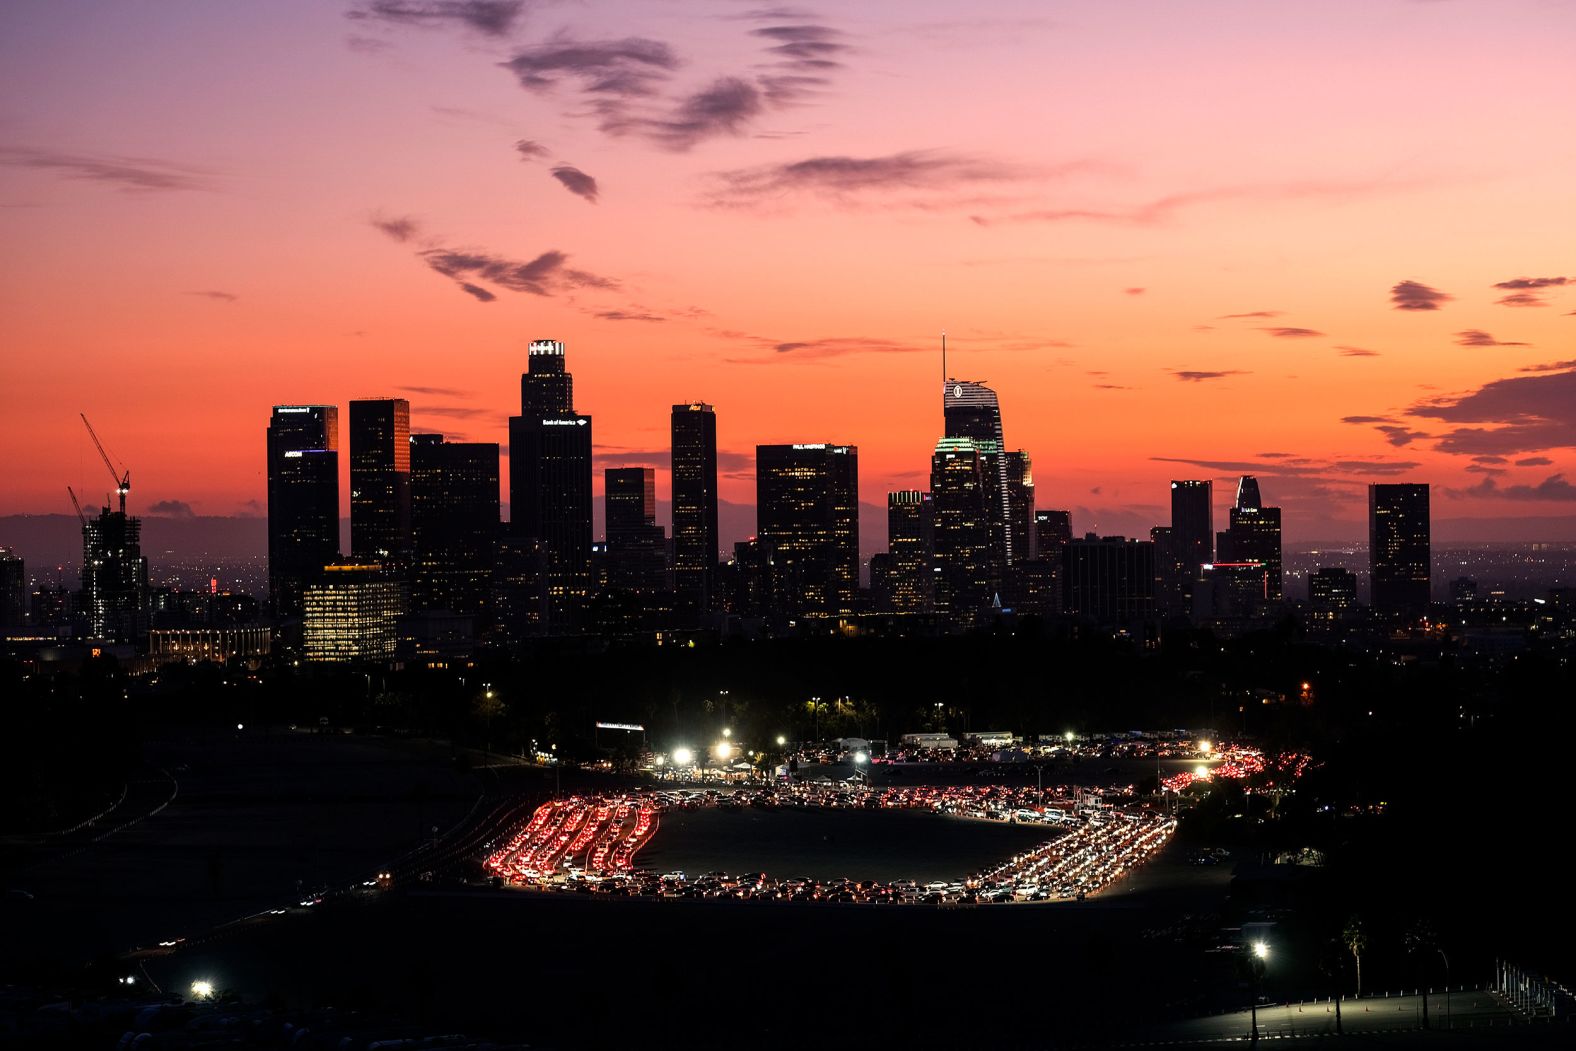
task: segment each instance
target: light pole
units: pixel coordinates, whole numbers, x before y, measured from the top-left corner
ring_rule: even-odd
[[[1251,1043],[1257,1044],[1259,1037],[1256,1016],[1257,1004],[1260,994],[1260,982],[1269,953],[1269,945],[1263,941],[1257,941],[1252,944],[1252,957],[1250,961],[1253,978],[1253,998],[1251,1008]]]
[[[866,787],[871,787],[870,766],[870,757],[867,752],[860,750],[855,752],[853,759],[856,771],[860,773]]]

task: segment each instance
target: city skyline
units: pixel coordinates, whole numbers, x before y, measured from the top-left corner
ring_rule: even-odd
[[[1235,4],[1068,11],[998,4],[986,19],[943,5],[874,5],[855,13],[501,5],[508,18],[485,24],[452,14],[397,18],[398,5],[280,3],[236,17],[194,4],[137,13],[99,4],[97,29],[71,46],[77,19],[58,5],[22,4],[6,12],[4,77],[18,103],[0,137],[1,230],[31,252],[11,264],[0,305],[12,358],[0,439],[15,455],[0,514],[68,512],[63,486],[99,489],[94,454],[69,417],[83,409],[138,477],[135,514],[260,515],[266,486],[253,422],[267,405],[408,398],[411,431],[500,444],[530,338],[549,331],[578,349],[579,410],[597,416],[594,503],[603,467],[651,466],[664,504],[669,407],[699,400],[717,406],[720,501],[751,503],[754,446],[831,435],[859,446],[867,515],[885,492],[925,487],[938,427],[931,393],[944,329],[953,372],[1001,391],[1010,447],[1031,452],[1039,507],[1072,508],[1077,529],[1127,533],[1164,518],[1165,483],[1176,476],[1216,480],[1216,522],[1230,510],[1226,484],[1251,473],[1275,492],[1288,541],[1363,537],[1368,482],[1429,480],[1436,518],[1552,517],[1550,539],[1573,538],[1576,371],[1569,362],[1576,280],[1553,231],[1570,225],[1572,164],[1546,120],[1507,118],[1502,97],[1566,101],[1558,46],[1576,27],[1568,4],[1395,3],[1326,5],[1319,18]],[[613,117],[586,119],[590,60],[629,76]],[[294,74],[286,91],[258,90],[287,59]]]

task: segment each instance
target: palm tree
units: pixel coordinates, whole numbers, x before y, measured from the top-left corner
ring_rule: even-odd
[[[1361,998],[1361,958],[1368,946],[1368,938],[1364,922],[1360,916],[1354,914],[1348,920],[1342,932],[1341,939],[1343,945],[1353,956],[1356,969],[1356,995]]]

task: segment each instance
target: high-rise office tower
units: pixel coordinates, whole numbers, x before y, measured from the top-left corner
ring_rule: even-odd
[[[666,538],[662,527],[656,523],[655,470],[648,467],[605,468],[604,477],[605,514],[607,537],[608,587],[650,595],[666,590]]]
[[[349,404],[349,426],[351,550],[355,558],[400,562],[408,556],[411,545],[411,482],[409,404],[406,398],[354,400]]]
[[[1035,544],[1036,557],[1045,558],[1060,557],[1061,553],[1073,538],[1071,526],[1070,510],[1037,510],[1034,514]]]
[[[445,610],[478,618],[487,612],[490,598],[494,551],[500,528],[499,470],[500,455],[497,443],[445,442],[440,434],[417,434],[410,437],[410,476],[412,557],[412,608],[423,612]]]
[[[1215,533],[1213,523],[1212,482],[1208,480],[1174,480],[1170,483],[1172,519],[1169,534],[1155,537],[1158,579],[1160,586],[1159,605],[1163,613],[1174,616],[1187,615],[1191,612],[1193,585],[1198,579],[1203,565],[1214,560]]]
[[[1008,503],[1008,566],[1016,566],[1034,556],[1035,550],[1034,508],[1035,500],[1035,489],[1032,472],[1032,459],[1026,450],[1004,452]]]
[[[140,520],[105,504],[99,514],[83,523],[82,597],[79,608],[86,619],[86,630],[90,637],[116,643],[132,643],[141,641],[149,625],[148,565],[140,550]]]
[[[993,556],[991,482],[987,473],[991,460],[972,439],[948,437],[938,441],[932,460],[930,481],[933,515],[934,608],[958,625],[971,625],[982,610],[991,605],[999,588],[998,561]]]
[[[1239,563],[1256,562],[1264,566],[1264,600],[1272,603],[1279,602],[1283,596],[1281,508],[1262,506],[1258,482],[1253,476],[1242,476],[1239,482],[1236,502],[1228,513],[1229,527],[1217,536],[1216,561],[1222,563]]]
[[[1155,546],[1152,542],[1091,535],[1070,542],[1064,556],[1064,602],[1067,613],[1102,623],[1128,623],[1149,618],[1155,615]]]
[[[0,548],[0,632],[21,629],[25,624],[28,599],[24,561],[7,548]]]
[[[889,493],[887,518],[888,546],[885,587],[885,605],[893,612],[923,612],[931,607],[933,592],[932,554],[933,548],[933,503],[929,494],[916,490],[902,490]]]
[[[549,621],[566,627],[582,608],[590,586],[592,530],[592,419],[573,410],[572,379],[566,370],[564,343],[552,340],[536,340],[529,345],[528,370],[522,377],[522,415],[510,418],[510,533],[513,537],[534,539],[540,543],[546,574],[545,586]]]
[[[697,402],[673,405],[671,416],[671,467],[673,538],[673,576],[676,598],[688,608],[704,612],[716,607],[716,571],[719,560],[716,416],[712,406]]]
[[[399,620],[405,612],[405,586],[396,573],[377,563],[329,564],[323,567],[318,577],[305,585],[303,596],[303,654],[308,661],[323,662],[387,661],[395,657]]]
[[[1431,552],[1430,495],[1427,484],[1394,483],[1369,485],[1369,523],[1371,604],[1377,611],[1416,614],[1426,611],[1430,598]]]
[[[944,383],[943,398],[945,437],[971,439],[981,460],[990,518],[992,577],[999,582],[1016,549],[1012,534],[1012,502],[1002,420],[997,393],[981,382],[949,379]]]
[[[289,618],[301,616],[303,582],[319,573],[323,566],[339,558],[339,468],[337,407],[325,405],[275,405],[267,431],[268,552],[271,603],[276,616]]]
[[[1021,596],[1016,602],[1022,612],[1044,615],[1060,613],[1063,609],[1063,585],[1066,549],[1073,539],[1069,510],[1035,510],[1033,518],[1034,556],[1025,566]]]
[[[829,616],[853,612],[859,581],[857,447],[824,443],[757,446],[757,540],[769,570],[769,607],[778,616]]]
[[[1315,570],[1309,577],[1309,604],[1314,610],[1329,614],[1338,614],[1354,608],[1357,603],[1357,576],[1353,571],[1340,567],[1323,567]]]

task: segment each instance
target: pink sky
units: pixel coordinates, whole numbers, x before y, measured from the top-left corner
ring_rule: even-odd
[[[1285,506],[1288,541],[1359,534],[1366,481],[1431,481],[1437,517],[1576,514],[1576,256],[1574,4],[1557,0],[1320,2],[862,3],[787,9],[726,2],[524,3],[427,0],[118,3],[14,0],[0,9],[0,289],[2,513],[66,510],[66,483],[98,494],[107,480],[75,415],[83,410],[134,474],[133,509],[176,501],[201,514],[253,513],[264,492],[263,432],[272,403],[409,396],[414,427],[503,443],[530,338],[561,338],[605,462],[665,466],[669,405],[700,398],[717,406],[729,501],[754,499],[748,458],[757,442],[836,440],[860,446],[862,499],[878,505],[889,488],[923,486],[940,420],[935,345],[947,330],[954,375],[987,380],[1001,392],[1008,443],[1032,453],[1041,507],[1073,507],[1079,531],[1133,512],[1161,523],[1167,478],[1260,476],[1267,501]]]

